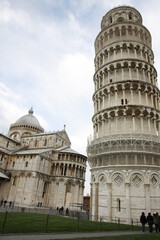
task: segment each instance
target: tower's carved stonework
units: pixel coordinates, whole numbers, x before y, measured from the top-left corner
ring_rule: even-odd
[[[61,131],[45,133],[43,128],[40,125],[37,119],[33,114],[33,110],[31,109],[28,114],[20,118],[13,124],[11,124],[8,135],[0,134],[0,200],[5,200],[14,202],[15,205],[26,206],[35,206],[56,207],[72,208],[73,203],[83,204],[83,196],[85,176],[86,166],[86,157],[70,148],[71,144],[65,128]]]
[[[91,167],[91,215],[96,219],[103,217],[109,220],[117,218],[120,218],[129,223],[132,219],[139,218],[141,212],[160,211],[160,121],[159,98],[159,90],[157,86],[157,73],[154,67],[154,57],[151,44],[151,36],[147,28],[142,25],[142,18],[140,13],[134,8],[127,6],[122,6],[110,10],[103,18],[101,24],[101,30],[95,41],[95,67],[94,82],[95,90],[93,95],[94,109],[93,121],[94,137],[88,141],[88,160]]]

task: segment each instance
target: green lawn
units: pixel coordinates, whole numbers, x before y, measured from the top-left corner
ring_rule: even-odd
[[[110,237],[106,237],[90,238],[84,238],[68,239],[69,240],[92,240],[90,239],[97,240],[160,240],[160,234],[150,234],[146,235],[147,234],[143,235],[132,235],[126,236]]]
[[[120,225],[113,223],[102,223],[98,222],[81,220],[79,221],[76,219],[66,217],[49,215],[48,221],[47,232],[74,232],[81,231],[79,232],[100,231],[109,231],[138,230],[142,228],[134,226],[133,227],[129,225]],[[8,213],[5,226],[4,233],[38,233],[46,232],[46,223],[47,215],[43,214],[21,213]],[[0,213],[0,232],[2,233],[4,218],[5,213]]]

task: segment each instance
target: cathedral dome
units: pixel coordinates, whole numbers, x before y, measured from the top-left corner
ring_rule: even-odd
[[[29,113],[19,118],[15,123],[15,125],[26,125],[35,127],[40,128],[42,128],[39,122],[35,116],[32,114],[34,113],[32,108],[27,112]]]
[[[31,135],[32,134],[44,132],[44,130],[41,126],[39,122],[35,116],[33,114],[33,110],[32,108],[27,112],[29,113],[21,117],[14,123],[10,125],[9,134],[9,136],[15,139],[19,139],[23,136]]]

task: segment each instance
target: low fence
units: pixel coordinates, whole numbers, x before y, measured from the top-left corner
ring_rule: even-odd
[[[0,208],[0,212],[2,216],[1,221],[1,225],[0,229],[1,233],[5,233],[7,229],[7,224],[6,224],[9,219],[11,215],[10,213],[15,212],[26,213],[43,214],[47,216],[43,218],[43,226],[44,232],[48,232],[48,226],[49,222],[54,218],[50,218],[50,216],[60,215],[68,217],[77,219],[77,221],[75,221],[76,229],[78,231],[79,231],[84,227],[81,225],[85,225],[85,224],[84,220],[89,222],[91,226],[95,224],[96,221],[96,228],[100,231],[108,230],[107,227],[106,223],[111,224],[109,223],[114,223],[117,225],[114,225],[115,230],[118,230],[123,227],[119,225],[128,223],[128,230],[133,230],[135,226],[139,226],[140,224],[139,220],[137,219],[128,219],[126,222],[126,219],[120,218],[115,218],[110,220],[110,219],[104,216],[98,217],[94,215],[90,216],[89,217],[89,212],[79,211],[64,211],[64,210],[60,212],[59,209],[50,208],[36,207],[30,207],[32,208],[21,206],[23,207],[19,206],[9,207],[7,204],[5,207],[1,206]]]

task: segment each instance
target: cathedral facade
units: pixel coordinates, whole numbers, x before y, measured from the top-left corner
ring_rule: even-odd
[[[38,119],[33,115],[33,111],[31,108],[28,113],[20,118],[14,123],[11,125],[7,136],[0,133],[0,200],[12,201],[15,205],[22,206],[40,206],[58,208],[56,207],[70,208],[71,210],[73,204],[83,204],[83,196],[85,177],[86,165],[87,157],[71,149],[71,143],[66,131],[65,128],[61,131],[45,133],[43,128],[40,125]]]
[[[120,6],[109,11],[103,18],[101,24],[101,30],[95,41],[95,67],[94,82],[95,90],[93,96],[94,110],[94,114],[92,118],[94,133],[93,138],[89,140],[87,149],[88,155],[88,159],[91,169],[91,204],[90,213],[93,219],[97,220],[101,217],[109,221],[119,219],[130,224],[131,219],[138,219],[142,211],[146,213],[151,212],[160,212],[160,117],[159,90],[157,84],[157,72],[154,66],[154,55],[152,49],[152,44],[151,35],[147,28],[142,24],[142,16],[135,8],[128,6]]]

